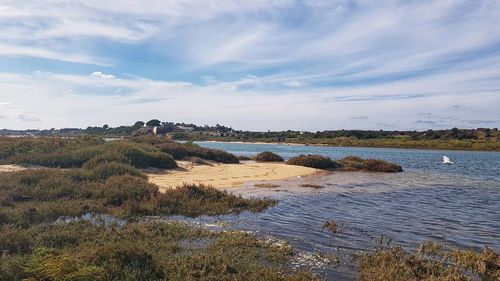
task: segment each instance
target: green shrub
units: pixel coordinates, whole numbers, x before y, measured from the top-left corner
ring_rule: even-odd
[[[254,159],[258,162],[283,162],[284,160],[282,157],[272,152],[266,151],[265,151],[255,155]]]
[[[264,280],[291,281],[320,280],[308,271],[288,270],[289,263],[293,257],[293,249],[289,244],[282,247],[259,239],[251,234],[230,231],[213,232],[181,223],[152,221],[147,223],[128,223],[122,227],[112,228],[100,227],[87,222],[77,222],[65,224],[32,226],[27,228],[10,227],[10,229],[0,228],[1,238],[4,230],[11,234],[9,239],[20,239],[15,244],[25,241],[26,247],[22,252],[3,253],[0,264],[0,280],[122,280],[126,281],[139,280]],[[3,242],[0,238],[0,249],[5,249]]]
[[[130,160],[127,158],[122,154],[115,151],[107,151],[103,153],[95,156],[87,161],[82,167],[85,169],[92,169],[103,164],[103,163],[112,162],[116,162],[125,164],[130,165]]]
[[[151,251],[139,243],[131,242],[117,242],[113,243],[109,243],[99,248],[96,252],[96,263],[102,266],[106,271],[109,276],[113,276],[113,279],[118,280],[161,280],[164,276],[162,269],[157,263]]]
[[[128,175],[145,178],[148,177],[144,173],[133,167],[129,165],[121,163],[115,162],[102,162],[90,169],[85,169],[79,170],[76,174],[80,176],[80,180],[86,179],[95,180],[105,180],[112,176],[119,175]]]
[[[354,156],[348,156],[338,161],[342,164],[344,170],[355,171],[363,170],[367,171],[382,172],[401,172],[403,171],[402,167],[396,164],[388,162],[383,160],[373,159],[364,159]]]
[[[308,167],[320,169],[330,169],[341,168],[340,164],[339,164],[328,157],[326,157],[319,155],[298,155],[300,156],[293,157],[289,159],[286,163],[290,165],[295,165]]]
[[[156,150],[154,147],[149,147],[129,142],[121,141],[114,141],[110,146],[111,150],[121,154],[130,161],[131,165],[132,165],[138,168],[145,168],[152,167],[168,169],[175,168],[177,167],[175,160],[169,155]]]
[[[211,187],[203,185],[185,185],[172,189],[166,190],[164,194],[160,194],[157,199],[157,207],[161,214],[180,214],[188,216],[209,215],[214,215],[223,214],[229,212],[239,213],[245,210],[249,210],[255,212],[261,211],[276,203],[276,201],[264,199],[248,199],[230,194],[226,191],[221,191]]]
[[[27,138],[21,138],[17,142],[0,140],[0,143],[6,143],[7,148],[0,148],[0,163],[7,164],[39,165],[44,167],[65,168],[78,168],[83,166],[90,168],[97,165],[101,162],[118,162],[126,164],[130,164],[137,168],[143,168],[154,167],[158,168],[169,169],[177,167],[174,159],[169,155],[162,152],[150,144],[144,144],[128,141],[114,141],[110,143],[82,138],[77,138],[70,140],[58,142],[49,138],[41,138],[32,140]],[[53,148],[47,146],[51,144],[55,144]]]
[[[210,160],[223,163],[239,163],[239,159],[234,155],[225,151],[221,150],[205,148],[199,146],[195,144],[189,143],[184,144],[172,142],[165,142],[157,146],[161,151],[167,153],[171,155],[176,159],[182,159],[188,157],[198,157],[206,160]]]
[[[102,268],[86,264],[86,262],[75,255],[67,253],[62,253],[56,250],[47,248],[37,248],[27,259],[23,267],[26,269],[25,275],[33,277],[37,280],[77,280],[81,281],[102,280],[106,280],[106,271]]]
[[[156,185],[148,183],[145,179],[132,176],[128,175],[120,175],[111,177],[107,180],[102,191],[102,195],[105,199],[105,204],[108,205],[118,206],[128,201],[139,201],[148,200],[154,196],[158,193],[158,188]]]

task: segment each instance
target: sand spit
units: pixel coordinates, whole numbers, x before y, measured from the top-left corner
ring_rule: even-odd
[[[28,168],[16,165],[0,165],[0,173],[11,172],[15,172],[28,169]]]
[[[191,184],[206,184],[219,188],[238,187],[244,184],[245,182],[258,181],[278,180],[295,177],[312,175],[320,171],[312,168],[299,166],[287,165],[283,163],[259,163],[252,161],[245,161],[239,164],[229,164],[211,163],[208,165],[195,165],[189,162],[177,161],[181,168],[171,171],[160,171],[147,173],[151,182],[157,184],[162,189],[169,188],[173,188],[184,183]]]

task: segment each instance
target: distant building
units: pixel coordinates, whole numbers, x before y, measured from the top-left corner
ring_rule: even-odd
[[[194,131],[194,128],[192,127],[181,126],[177,126],[177,129],[185,131]]]

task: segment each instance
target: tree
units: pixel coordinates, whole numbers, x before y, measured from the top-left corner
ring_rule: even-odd
[[[104,126],[103,124],[103,129],[107,130],[109,127],[106,123]]]
[[[137,121],[133,126],[133,127],[138,129],[139,128],[143,127],[145,124],[143,121]]]
[[[152,127],[159,126],[161,125],[161,121],[157,119],[153,119],[149,121],[146,124],[147,126]]]

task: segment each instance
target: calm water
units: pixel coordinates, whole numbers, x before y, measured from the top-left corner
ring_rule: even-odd
[[[279,205],[257,214],[246,213],[236,216],[202,217],[191,221],[219,228],[218,222],[224,222],[224,227],[247,230],[265,236],[272,236],[290,240],[297,249],[306,252],[320,251],[341,257],[341,261],[350,264],[349,259],[356,251],[372,249],[377,239],[385,237],[410,249],[415,248],[420,241],[432,240],[464,248],[478,248],[487,246],[500,253],[500,152],[437,151],[425,150],[301,146],[199,142],[201,146],[222,149],[238,155],[252,155],[267,150],[277,153],[287,158],[300,154],[320,154],[337,159],[349,155],[387,160],[400,164],[406,172],[391,174],[356,172],[330,172],[317,176],[275,181],[279,188],[256,188],[252,182],[235,191],[246,196],[263,196],[279,199]],[[329,279],[352,280],[356,269],[340,264],[322,269],[318,265],[318,271]],[[328,220],[334,220],[341,225],[339,233],[332,234],[321,227]],[[322,184],[323,189],[310,189],[299,186],[305,183]],[[443,155],[449,156],[456,165],[441,165]]]

